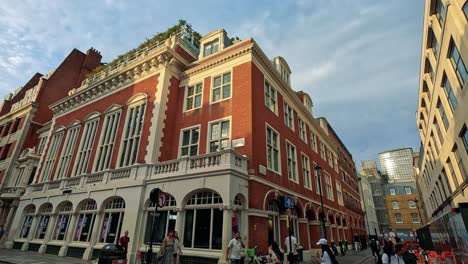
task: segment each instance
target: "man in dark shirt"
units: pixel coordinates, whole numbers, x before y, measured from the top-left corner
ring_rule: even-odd
[[[128,231],[125,231],[123,236],[119,238],[118,243],[120,245],[124,248],[125,253],[127,253],[128,245],[129,241],[130,243],[130,238],[128,236]]]

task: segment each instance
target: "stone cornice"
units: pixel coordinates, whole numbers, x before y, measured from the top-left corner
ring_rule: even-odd
[[[54,113],[54,115],[59,115],[69,111],[76,107],[104,96],[110,93],[149,75],[164,67],[172,65],[179,67],[185,64],[188,64],[186,60],[176,53],[174,49],[176,45],[184,42],[179,37],[175,36],[165,41],[163,44],[150,50],[143,51],[139,53],[131,60],[123,62],[115,66],[105,70],[88,79],[84,80],[80,88],[73,89],[69,92],[69,96],[51,105],[50,108]]]
[[[220,65],[241,56],[252,52],[254,47],[253,43],[254,43],[251,39],[247,39],[240,43],[235,46],[228,48],[222,52],[219,56],[212,58],[206,59],[206,62],[204,59],[200,61],[194,62],[199,64],[198,65],[194,65],[183,73],[182,74],[181,79],[183,79]]]

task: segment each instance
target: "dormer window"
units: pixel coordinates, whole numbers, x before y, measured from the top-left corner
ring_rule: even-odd
[[[219,39],[215,39],[215,40],[209,42],[205,44],[204,45],[204,57],[205,57],[217,52],[219,49]]]
[[[280,70],[281,77],[285,82],[289,84],[290,83],[289,80],[289,74],[286,69],[282,64],[281,67],[281,72]]]

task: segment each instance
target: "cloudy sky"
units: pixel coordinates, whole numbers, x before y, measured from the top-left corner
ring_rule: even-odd
[[[99,1],[32,0],[28,1],[4,1],[0,7],[0,97],[22,85],[36,72],[47,73],[57,66],[74,47],[86,52],[90,46],[100,50],[104,61],[109,61],[135,47],[149,37],[177,23],[178,19],[185,19],[198,31],[203,34],[224,27],[230,36],[238,36],[242,39],[252,36],[270,57],[281,55],[287,60],[292,70],[292,84],[294,89],[307,91],[313,98],[315,115],[327,118],[353,155],[358,167],[362,159],[377,159],[377,152],[407,146],[419,151],[419,137],[415,123],[417,99],[423,4],[422,0],[310,0],[286,1],[282,0],[248,1],[128,1],[113,0]]]

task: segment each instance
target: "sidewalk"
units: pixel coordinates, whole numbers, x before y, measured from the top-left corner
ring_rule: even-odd
[[[43,254],[39,254],[36,252],[32,252],[1,248],[0,249],[0,264],[8,264],[12,263],[19,264],[81,264],[92,263],[90,262],[81,260],[77,258],[63,257],[59,257],[55,255]]]
[[[371,264],[375,263],[374,256],[373,258],[372,253],[370,249],[368,249],[358,252],[349,250],[346,252],[346,256],[337,256],[337,261],[341,264]],[[313,261],[304,261],[304,264],[316,264],[315,260]]]

